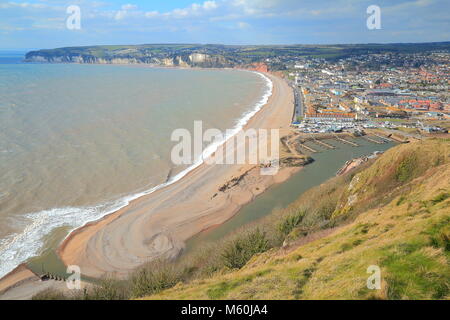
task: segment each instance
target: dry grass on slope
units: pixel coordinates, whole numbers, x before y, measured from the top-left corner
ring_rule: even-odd
[[[394,147],[377,159],[369,161],[344,175],[336,177],[307,191],[289,206],[241,228],[217,242],[206,243],[175,261],[153,261],[139,268],[126,281],[105,278],[87,291],[74,296],[63,296],[58,292],[47,292],[37,295],[35,299],[125,299],[145,297],[149,299],[397,299],[444,299],[449,297],[450,179],[449,139],[429,139]],[[369,265],[378,265],[382,272],[382,290],[369,290],[366,286]]]
[[[360,173],[359,184],[354,186],[366,199],[376,203],[366,204],[369,209],[356,216],[354,221],[335,230],[332,234],[290,250],[276,249],[254,256],[242,269],[234,271],[222,271],[209,278],[195,280],[188,283],[180,283],[174,287],[147,298],[150,299],[446,299],[450,298],[450,165],[448,159],[448,140],[429,140],[429,142],[400,146],[389,151],[368,168]],[[371,264],[381,267],[382,290],[368,290],[366,284],[369,275],[366,270]],[[359,210],[365,205],[361,202],[355,202],[352,207]],[[411,166],[408,159],[412,156],[414,160]]]

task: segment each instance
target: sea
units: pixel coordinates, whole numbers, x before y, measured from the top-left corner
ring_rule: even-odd
[[[174,69],[132,65],[44,64],[23,62],[24,52],[0,52],[0,278],[18,265],[40,254],[61,239],[77,228],[126,206],[130,201],[180,179],[203,161],[200,156],[192,165],[175,165],[171,160],[171,150],[178,143],[170,138],[175,129],[186,129],[193,133],[194,121],[202,121],[204,131],[210,128],[239,130],[264,104],[270,95],[272,87],[269,79],[258,73],[234,70]],[[213,145],[205,145],[205,152],[212,153],[222,141],[215,141]]]

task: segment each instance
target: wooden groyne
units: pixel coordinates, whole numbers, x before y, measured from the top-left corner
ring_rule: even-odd
[[[301,143],[299,146],[313,153],[317,153],[317,150],[314,149],[305,145],[304,143]]]
[[[387,142],[383,140],[382,141],[376,140],[368,136],[361,136],[365,139],[371,142],[378,144],[383,144]]]
[[[67,279],[64,277],[59,276],[51,273],[46,273],[39,275],[39,277],[42,281],[51,280],[60,281],[64,281],[64,283]]]
[[[339,141],[340,141],[347,144],[351,145],[355,147],[359,147],[359,145],[357,143],[350,141],[344,139],[339,137],[340,136],[335,135],[334,137]]]
[[[329,149],[336,149],[336,147],[334,146],[319,140],[315,139],[312,140],[312,141],[317,144],[319,144]]]
[[[393,140],[387,137],[382,136],[378,134],[376,134],[374,133],[373,135],[387,142],[392,142]]]

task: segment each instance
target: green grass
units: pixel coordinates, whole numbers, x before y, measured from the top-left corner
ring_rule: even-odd
[[[243,236],[231,241],[227,245],[224,250],[222,256],[224,260],[224,265],[231,269],[237,269],[241,268],[256,254],[261,253],[267,251],[270,247],[269,242],[267,238],[265,232],[260,231],[257,227],[257,229]]]
[[[401,161],[398,167],[397,166],[396,177],[397,181],[404,183],[412,178],[416,167],[416,158],[414,155],[410,155],[405,158],[402,162]]]
[[[430,244],[431,245],[436,248],[441,248],[445,251],[446,255],[450,258],[450,217],[446,217],[439,222],[435,224],[428,230],[424,233],[429,236]]]
[[[434,205],[446,200],[447,199],[450,197],[450,193],[446,192],[445,192],[443,193],[442,193],[437,196],[430,201],[434,204]]]
[[[220,299],[226,296],[228,292],[229,292],[233,289],[238,287],[247,282],[251,282],[254,278],[254,276],[247,276],[240,279],[238,279],[231,281],[222,282],[218,284],[213,286],[207,290],[207,294],[210,299]]]
[[[151,294],[157,293],[165,289],[172,287],[180,281],[182,280],[183,272],[174,265],[163,261],[158,261],[149,263],[143,267],[140,268],[133,273],[130,280],[131,284],[130,295],[133,297],[140,297]],[[188,271],[186,268],[184,271]]]
[[[300,240],[304,235],[298,230],[306,230],[308,235],[320,230],[317,226],[327,217],[319,214],[323,199],[316,192],[332,191],[325,194],[337,192],[336,208],[346,204],[348,195],[345,190],[369,193],[376,192],[376,196],[361,200],[370,202],[362,206],[373,208],[354,216],[344,215],[341,220],[345,225],[329,235],[311,242],[296,244],[291,241],[291,248],[280,250],[276,248],[253,256],[240,270],[221,271],[204,280],[188,282],[150,297],[156,299],[188,298],[193,299],[407,299],[449,299],[449,289],[450,269],[449,265],[450,213],[447,191],[450,187],[450,167],[446,159],[437,167],[431,165],[436,158],[447,152],[448,148],[442,141],[431,140],[426,142],[400,146],[380,157],[378,161],[350,177],[344,177],[337,184],[335,179],[309,191],[310,200],[304,195],[283,213],[278,213],[278,233],[291,237],[295,234]],[[381,267],[382,290],[371,290],[366,287],[367,269],[369,265],[377,265]],[[412,155],[421,160],[414,166],[407,159]],[[254,275],[258,272],[262,272],[261,276],[252,277],[251,281],[243,281],[250,275]],[[397,172],[401,172],[405,182],[397,182]],[[272,270],[268,273],[263,273],[268,268]],[[352,222],[344,217],[357,220]],[[398,189],[399,193],[391,194]]]
[[[298,212],[290,215],[283,219],[278,225],[278,229],[282,236],[286,236],[290,233],[291,233],[293,229],[300,225],[303,219],[303,218],[306,214],[303,210]]]
[[[349,174],[331,179],[325,183],[309,190],[287,208],[276,211],[260,220],[242,228],[220,241],[200,247],[175,262],[152,262],[136,270],[130,278],[123,282],[105,282],[78,298],[107,299],[132,298],[147,296],[153,299],[375,299],[444,299],[449,297],[448,284],[450,277],[449,259],[450,219],[449,214],[450,166],[448,162],[448,147],[450,140],[431,140],[397,146],[384,154],[374,162],[368,163]],[[373,291],[366,289],[365,284],[367,265],[378,265],[382,268],[383,291]],[[348,211],[348,197],[353,194],[358,194],[358,200]],[[61,297],[58,293],[46,292],[36,297],[42,298]],[[280,248],[285,241],[289,241],[289,246]],[[313,237],[323,231],[324,236]],[[439,157],[444,160],[434,165]],[[328,234],[330,227],[336,227]],[[406,160],[413,157],[415,161]]]
[[[449,282],[450,274],[447,269],[442,269],[442,265],[437,261],[421,252],[421,249],[425,248],[425,244],[408,244],[404,246],[397,246],[385,254],[388,257],[381,263],[388,273],[386,280],[389,288],[388,295],[388,299],[443,299],[449,294],[450,284]]]

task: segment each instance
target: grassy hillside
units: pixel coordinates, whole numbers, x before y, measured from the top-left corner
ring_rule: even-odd
[[[288,207],[277,211],[250,225],[245,226],[220,241],[203,245],[173,262],[155,261],[143,266],[132,273],[128,279],[120,281],[107,277],[82,293],[71,293],[67,295],[51,290],[38,294],[34,299],[126,299],[135,298],[156,299],[449,299],[450,292],[450,139],[429,139],[394,147],[375,160],[371,160],[343,176],[335,177],[307,191]],[[382,286],[380,290],[367,290],[368,266],[377,265],[381,270]]]
[[[446,299],[450,298],[450,169],[449,152],[450,140],[439,140],[435,139],[395,147],[384,154],[374,163],[349,179],[343,184],[330,181],[305,195],[290,207],[288,216],[283,218],[284,226],[294,225],[286,230],[288,242],[283,248],[274,248],[254,256],[240,269],[225,267],[211,276],[198,279],[185,283],[181,282],[171,288],[145,298],[148,299]],[[329,220],[352,221],[330,229],[320,228],[310,233],[295,215],[305,217],[304,209],[308,206],[307,198],[319,190],[326,190],[339,193],[339,199]],[[371,264],[381,267],[382,290],[368,290],[366,284],[369,275],[366,270]],[[318,220],[308,225],[317,225]]]

